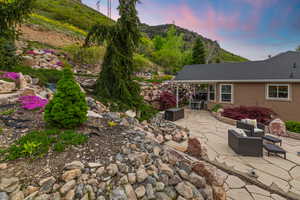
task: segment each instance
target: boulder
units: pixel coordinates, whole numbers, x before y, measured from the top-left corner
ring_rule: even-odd
[[[280,119],[276,119],[272,121],[269,125],[270,133],[278,136],[284,136],[284,137],[288,136],[286,129],[285,123]]]
[[[0,80],[0,94],[10,93],[16,90],[16,83],[14,82],[9,82],[2,80]]]

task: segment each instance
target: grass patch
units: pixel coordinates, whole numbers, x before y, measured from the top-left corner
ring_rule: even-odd
[[[79,28],[68,23],[61,22],[54,19],[49,18],[45,16],[34,13],[30,15],[29,21],[30,23],[37,24],[49,30],[53,30],[67,34],[72,36],[85,37],[87,34],[87,32]]]
[[[224,107],[220,104],[217,104],[213,106],[212,111],[213,112],[218,112],[219,108],[220,109]]]
[[[8,149],[1,150],[0,155],[4,156],[4,160],[14,160],[20,158],[31,158],[33,159],[43,157],[51,148],[55,151],[60,152],[64,151],[68,147],[74,145],[78,145],[83,144],[87,141],[88,137],[80,133],[76,133],[71,130],[64,131],[56,130],[45,130],[43,131],[34,131],[27,134],[19,139],[12,145]]]
[[[18,65],[9,69],[7,69],[11,72],[20,72],[23,74],[29,75],[34,78],[38,78],[39,80],[39,84],[41,85],[45,85],[48,83],[57,83],[62,77],[62,71],[51,69],[36,69],[30,68],[32,67]]]
[[[242,57],[229,52],[225,50],[221,49],[220,56],[221,60],[225,62],[246,62],[250,60],[247,59]]]
[[[1,112],[0,111],[0,115],[10,115],[14,113],[16,111],[13,109],[8,109],[8,110]]]
[[[298,133],[300,134],[300,122],[292,121],[289,121],[285,122],[287,130],[291,132]]]
[[[85,48],[79,45],[72,45],[70,46],[64,47],[63,50],[68,53],[72,60],[78,64],[100,64],[100,61],[103,60],[106,50],[106,48],[97,46],[85,47]]]
[[[96,23],[105,24],[110,24],[114,23],[114,21],[93,9],[77,1],[71,0],[40,0],[36,2],[36,14],[46,17],[53,20],[58,21],[65,24],[69,24],[82,30],[87,31]]]

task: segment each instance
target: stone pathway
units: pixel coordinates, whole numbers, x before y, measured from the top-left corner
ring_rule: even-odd
[[[207,148],[209,160],[214,161],[232,168],[241,173],[248,173],[253,170],[255,171],[258,176],[257,180],[273,189],[278,189],[284,192],[288,192],[299,196],[300,200],[300,157],[297,156],[297,152],[300,151],[300,141],[289,138],[283,138],[283,142],[282,146],[287,152],[287,161],[279,157],[267,157],[266,152],[264,152],[264,158],[250,157],[245,157],[235,154],[228,145],[227,136],[227,132],[229,128],[233,128],[233,126],[226,124],[215,119],[209,112],[203,111],[197,111],[187,110],[185,114],[185,118],[176,122],[179,125],[188,128],[191,132],[191,136],[196,137],[205,142]],[[261,189],[253,185],[248,185],[235,176],[228,176],[226,180],[227,194],[229,199],[238,200],[242,199],[245,200],[280,200],[284,198]]]

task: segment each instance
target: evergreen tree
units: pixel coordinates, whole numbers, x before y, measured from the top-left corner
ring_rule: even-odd
[[[192,64],[205,64],[206,62],[205,48],[201,38],[198,38],[196,41],[195,45],[193,49],[193,55]]]
[[[74,79],[71,69],[65,68],[63,72],[63,78],[58,82],[57,86],[57,90],[53,98],[46,107],[44,116],[46,121],[51,125],[55,127],[62,128],[73,128],[83,123],[87,120],[87,113],[88,107],[85,98],[85,94],[81,90],[79,86]]]
[[[17,63],[17,58],[15,54],[15,47],[14,42],[18,35],[16,30],[16,26],[22,22],[22,21],[32,10],[34,0],[0,0],[0,68],[9,68]]]
[[[102,43],[105,39],[107,43],[107,49],[99,79],[98,78],[95,90],[96,95],[102,99],[117,103],[118,109],[123,110],[139,107],[142,103],[142,98],[140,95],[140,86],[132,79],[134,69],[133,56],[136,49],[140,41],[140,37],[139,26],[140,22],[137,15],[136,4],[139,0],[119,0],[119,11],[120,17],[115,25],[95,25],[89,33],[86,39],[86,45],[93,41],[100,43]]]

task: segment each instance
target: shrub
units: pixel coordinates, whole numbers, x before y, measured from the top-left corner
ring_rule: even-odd
[[[158,101],[160,106],[160,110],[165,110],[176,106],[176,96],[173,94],[169,92],[166,91],[161,93],[159,98]]]
[[[253,107],[239,106],[241,107],[229,108],[225,108],[223,113],[221,114],[225,117],[228,117],[232,119],[239,120],[248,118],[249,119],[255,119],[259,122],[264,124],[268,124],[272,119],[272,116],[277,115],[271,109],[260,107]]]
[[[67,147],[73,145],[79,145],[85,143],[87,140],[87,136],[77,133],[73,131],[69,130],[62,132],[58,130],[46,130],[44,131],[34,131],[27,134],[23,136],[19,139],[12,145],[8,148],[2,151],[1,151],[0,155],[4,155],[4,160],[14,160],[20,158],[27,158],[25,157],[36,158],[41,157],[48,153],[49,149],[53,147],[54,150],[59,152],[63,151]]]
[[[53,98],[46,107],[45,112],[45,120],[51,125],[55,127],[64,128],[73,128],[83,123],[87,120],[87,113],[88,107],[85,99],[85,95],[80,89],[79,85],[75,81],[72,74],[71,69],[64,69],[64,74],[63,78],[59,81],[57,86],[57,90]]]
[[[105,48],[103,47],[94,46],[88,47],[84,47],[77,45],[74,45],[66,47],[63,49],[70,55],[72,60],[78,64],[99,64],[101,60],[103,60],[105,52]]]
[[[145,103],[141,105],[139,109],[140,113],[140,116],[138,120],[141,121],[141,122],[146,120],[147,121],[154,117],[158,112],[157,110],[150,105],[149,105]]]
[[[4,37],[0,38],[0,69],[10,69],[18,63],[19,59],[19,57],[15,54],[16,50],[16,48],[13,41],[10,41],[6,38],[2,38]]]
[[[218,112],[218,110],[222,108],[222,105],[221,104],[217,104],[213,106],[212,111],[213,112]]]
[[[288,121],[285,123],[286,125],[287,130],[291,132],[300,133],[300,122],[292,121]]]

